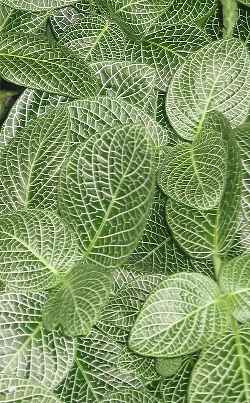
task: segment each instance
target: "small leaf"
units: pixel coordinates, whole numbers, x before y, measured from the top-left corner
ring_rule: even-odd
[[[1,4],[2,3],[9,6],[13,8],[24,10],[41,11],[48,9],[53,9],[67,6],[68,5],[76,3],[79,0],[25,0],[1,0]]]
[[[0,393],[1,403],[19,403],[21,402],[34,403],[39,401],[39,403],[64,403],[55,396],[47,387],[47,385],[41,385],[33,381],[19,378],[6,377],[0,380]]]
[[[74,235],[63,221],[55,214],[51,212],[33,209],[2,216],[0,219],[0,279],[7,282],[11,288],[17,288],[32,291],[38,291],[42,289],[47,289],[56,286],[59,281],[61,276],[71,269],[80,259],[80,253],[78,245]]]
[[[244,122],[248,114],[249,110],[250,79],[249,70],[249,56],[246,48],[240,41],[233,39],[229,40],[222,40],[211,43],[192,54],[192,56],[184,62],[175,74],[168,91],[166,106],[167,114],[173,127],[181,137],[188,140],[192,140],[196,133],[200,131],[207,113],[215,110],[224,114],[233,128]]]
[[[227,158],[224,145],[223,137],[221,131],[230,130],[227,124],[222,121],[220,130],[216,131],[214,124],[214,120],[218,117],[212,113],[204,124],[203,128],[199,135],[195,137],[192,144],[178,144],[174,147],[169,147],[164,149],[160,168],[158,182],[162,190],[170,197],[176,201],[201,210],[208,210],[215,207],[219,202],[223,193],[226,170],[226,164]]]
[[[234,317],[241,322],[245,321],[250,320],[250,255],[243,255],[230,260],[225,264],[224,264],[221,271],[219,279],[222,290],[226,293],[230,293],[232,299],[235,306]]]
[[[96,266],[86,266],[82,265],[74,268],[67,274],[63,280],[59,290],[51,290],[50,296],[44,309],[43,318],[44,326],[51,331],[61,324],[65,334],[70,336],[87,335],[90,331],[92,327],[98,320],[102,309],[106,304],[112,288],[112,273],[104,272]]]
[[[175,357],[171,358],[160,358],[156,359],[156,370],[161,377],[167,378],[175,375],[182,366],[183,362],[183,357]]]
[[[210,346],[209,348],[203,351],[192,373],[191,382],[189,386],[189,397],[188,402],[193,403],[221,403],[250,402],[250,378],[249,371],[250,329],[249,324],[242,326],[235,325],[232,330]]]
[[[150,209],[155,182],[154,177],[154,155],[148,134],[144,127],[138,126],[124,126],[120,128],[114,128],[93,136],[74,152],[62,172],[59,193],[60,212],[74,228],[77,234],[86,260],[100,264],[103,268],[116,267],[122,264],[136,246],[144,230],[146,219]]]
[[[69,116],[66,108],[58,108],[30,123],[25,130],[18,132],[12,142],[3,150],[0,160],[0,206],[2,214],[25,208],[57,208],[57,189],[59,177],[59,173],[69,149]]]
[[[72,339],[66,338],[58,331],[49,332],[43,329],[42,322],[41,311],[46,300],[46,294],[41,293],[37,294],[24,294],[11,292],[4,294],[0,294],[0,310],[1,314],[0,333],[0,381],[5,379],[8,376],[27,379],[40,383],[46,387],[52,389],[58,385],[65,377],[73,364],[76,346],[76,342]]]
[[[74,98],[80,98],[87,95],[91,96],[95,94],[97,87],[97,83],[94,78],[92,72],[85,64],[83,60],[68,50],[57,47],[52,47],[48,40],[39,37],[35,35],[28,35],[6,34],[1,37],[0,46],[0,73],[3,78],[20,85],[66,96],[70,96]]]
[[[129,347],[137,353],[145,356],[160,357],[174,357],[180,355],[185,355],[196,351],[202,348],[224,332],[227,328],[230,305],[227,298],[223,298],[220,294],[219,288],[213,280],[201,274],[195,273],[187,273],[183,272],[170,276],[160,284],[158,288],[151,294],[140,312],[130,335]]]
[[[239,151],[237,143],[234,138],[233,132],[228,132],[225,138],[225,145],[227,145],[227,164],[226,181],[223,194],[220,203],[216,209],[205,211],[198,210],[187,206],[181,203],[177,203],[173,200],[169,200],[166,210],[167,214],[167,221],[173,233],[175,238],[184,249],[192,256],[198,258],[211,258],[213,254],[225,254],[231,246],[237,233],[239,226],[239,219],[241,196],[241,165]]]

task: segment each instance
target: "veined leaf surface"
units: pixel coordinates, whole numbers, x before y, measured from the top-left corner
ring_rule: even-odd
[[[21,402],[34,403],[64,403],[56,397],[53,393],[46,385],[42,385],[33,381],[19,378],[6,377],[0,380],[0,395],[2,403],[17,403]]]
[[[249,110],[250,78],[249,57],[246,47],[238,40],[234,39],[229,40],[222,40],[213,42],[194,53],[191,57],[184,62],[175,74],[169,88],[166,103],[167,114],[171,123],[179,135],[185,139],[192,140],[196,133],[200,131],[207,113],[215,110],[225,114],[233,128],[244,122],[248,114]]]
[[[16,288],[29,291],[38,291],[56,286],[59,281],[61,276],[71,269],[79,261],[81,257],[77,241],[69,228],[55,213],[35,209],[18,212],[0,217],[0,278],[8,283],[11,288]]]
[[[0,294],[0,301],[1,305],[0,312],[1,317],[0,330],[0,380],[4,379],[8,376],[19,378],[28,379],[32,382],[37,382],[51,389],[57,386],[65,377],[73,364],[75,352],[76,344],[75,340],[64,337],[60,331],[47,332],[42,326],[42,316],[41,311],[46,300],[46,294],[26,294],[9,292],[11,293]]]
[[[89,261],[98,263],[104,267],[116,267],[123,263],[135,247],[143,232],[151,204],[155,181],[154,176],[154,147],[145,128],[140,126],[124,126],[120,128],[114,128],[92,136],[83,146],[79,146],[65,165],[61,177],[59,193],[60,212],[74,228],[78,236],[85,258]]]
[[[141,355],[155,357],[173,357],[192,353],[202,348],[228,329],[229,311],[230,305],[227,299],[222,297],[219,289],[216,283],[211,279],[201,274],[195,273],[187,273],[183,272],[170,276],[160,284],[156,290],[152,293],[146,301],[140,312],[130,335],[129,345],[132,350]]]
[[[236,323],[231,332],[226,334],[202,353],[193,371],[191,381],[189,388],[189,403],[221,403],[236,403],[234,402],[244,403],[250,401],[250,357],[249,353],[250,345],[250,329],[249,324],[238,326]]]
[[[69,148],[69,116],[66,108],[61,107],[35,120],[29,124],[25,130],[21,130],[2,152],[0,160],[0,207],[2,213],[9,213],[16,210],[28,208],[57,208],[57,188],[59,177],[59,173],[67,155]]]
[[[53,9],[67,6],[68,5],[76,3],[79,0],[1,0],[1,4],[2,3],[16,9],[24,10],[41,11],[48,9]]]
[[[0,74],[5,79],[24,86],[75,98],[94,95],[98,85],[91,70],[85,65],[83,60],[77,57],[68,50],[57,47],[52,47],[48,40],[40,38],[35,35],[26,35],[8,34],[2,36],[0,42]]]
[[[45,306],[43,316],[43,321],[45,328],[51,330],[55,329],[60,325],[64,328],[64,333],[70,336],[85,335],[89,334],[92,327],[97,321],[101,313],[101,309],[105,306],[112,288],[112,277],[111,273],[101,271],[98,266],[78,265],[71,270],[63,279],[59,289],[57,290],[51,290],[49,298]]]
[[[152,403],[156,403],[159,401],[153,397],[149,392],[145,391],[128,390],[128,391],[121,392],[117,392],[107,395],[107,397],[101,400],[101,403]]]

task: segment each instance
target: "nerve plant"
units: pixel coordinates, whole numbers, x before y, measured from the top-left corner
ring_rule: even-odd
[[[250,82],[249,47],[249,0],[213,0],[133,0],[0,0],[0,75],[6,80],[23,87],[24,91],[8,114],[0,133],[0,402],[75,403],[92,402],[157,403],[223,403],[250,402],[250,192],[250,125],[249,120]]]

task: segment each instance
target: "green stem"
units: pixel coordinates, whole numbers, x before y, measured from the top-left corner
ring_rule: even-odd
[[[213,261],[215,272],[216,279],[218,282],[220,274],[220,273],[222,266],[222,260],[219,254],[214,254],[213,257]]]
[[[235,25],[238,19],[238,7],[237,0],[221,0],[221,2],[223,9],[223,27],[224,25],[223,35],[224,39],[228,39],[232,37]]]

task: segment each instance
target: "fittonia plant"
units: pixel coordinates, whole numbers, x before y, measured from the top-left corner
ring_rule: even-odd
[[[8,114],[0,134],[0,402],[65,403],[250,403],[250,61],[249,57],[250,13],[249,0],[183,0],[0,0],[0,76],[5,80],[23,87],[24,91]]]

